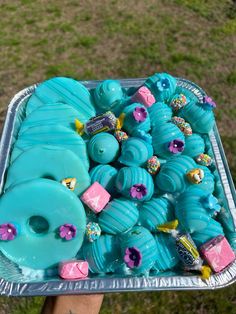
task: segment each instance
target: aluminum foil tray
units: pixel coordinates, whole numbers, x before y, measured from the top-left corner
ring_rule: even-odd
[[[93,276],[85,280],[77,280],[65,281],[56,276],[49,279],[37,280],[29,280],[24,277],[18,267],[6,258],[0,252],[0,294],[11,296],[27,296],[77,294],[86,294],[110,292],[135,291],[172,290],[185,290],[214,289],[228,286],[236,281],[236,261],[227,268],[221,273],[212,275],[209,280],[203,280],[198,276],[183,273],[165,272],[154,276],[144,277],[120,277],[116,275]],[[214,156],[215,161],[219,174],[219,183],[222,186],[224,210],[222,211],[220,219],[223,225],[226,234],[234,235],[233,249],[236,250],[236,195],[235,190],[226,159],[216,124],[213,130],[205,139],[207,148]],[[33,85],[23,90],[16,94],[9,104],[2,135],[0,146],[0,194],[3,190],[4,181],[9,162],[9,157],[21,124],[25,116],[25,107],[28,99],[34,91],[37,85]],[[195,84],[183,79],[178,78],[178,85],[183,86],[191,91],[202,101],[205,92]],[[125,79],[120,81],[124,88],[138,87],[143,84],[145,79]],[[100,81],[81,81],[89,89],[95,88]]]

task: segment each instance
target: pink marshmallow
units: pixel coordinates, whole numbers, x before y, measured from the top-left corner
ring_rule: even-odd
[[[147,107],[151,107],[156,101],[155,98],[151,92],[147,87],[143,86],[141,86],[131,98],[132,103],[133,102],[137,102],[142,104]]]
[[[227,240],[224,236],[220,235],[219,235],[201,246],[200,250],[203,256],[206,260],[212,269],[215,273],[219,272],[229,265],[229,264],[235,260],[235,254],[229,244]]]
[[[98,182],[94,182],[83,194],[81,197],[81,200],[95,213],[100,213],[109,201],[111,196]]]
[[[61,278],[66,279],[82,279],[87,277],[88,275],[88,263],[87,261],[79,260],[68,260],[70,261],[61,262],[59,265],[59,274]]]

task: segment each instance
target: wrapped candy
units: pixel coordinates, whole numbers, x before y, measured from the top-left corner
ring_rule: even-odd
[[[167,233],[170,233],[175,239],[176,250],[180,259],[184,265],[184,269],[188,271],[195,270],[200,271],[202,275],[202,279],[209,279],[211,272],[211,270],[209,266],[205,266],[203,265],[203,261],[201,258],[196,246],[193,241],[189,233],[182,233],[176,229],[178,225],[178,220],[174,220],[174,221],[161,225],[157,227],[157,230],[160,231]]]
[[[88,135],[94,135],[101,132],[106,132],[121,128],[123,119],[123,115],[122,115],[117,119],[113,113],[109,111],[107,112],[102,114],[94,117],[84,124],[77,119],[75,121],[75,126],[77,131],[81,136],[85,133]]]

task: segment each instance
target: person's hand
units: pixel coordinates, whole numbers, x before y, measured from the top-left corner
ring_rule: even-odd
[[[98,314],[100,310],[104,296],[101,294],[98,294],[94,295],[78,295],[68,296],[48,297],[46,298],[41,314]]]

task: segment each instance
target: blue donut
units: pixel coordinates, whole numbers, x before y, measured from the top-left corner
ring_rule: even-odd
[[[17,233],[15,239],[6,241],[0,240],[0,249],[5,256],[19,265],[35,269],[46,269],[56,266],[59,262],[75,257],[81,246],[83,241],[86,225],[86,218],[84,208],[81,202],[77,196],[61,184],[57,182],[46,179],[37,179],[18,184],[8,191],[0,198],[0,225],[10,223],[16,227]],[[76,235],[70,240],[59,237],[59,227],[65,224],[73,224],[76,228]]]
[[[40,178],[48,178],[60,182],[65,179],[74,178],[77,180],[73,191],[78,195],[84,192],[90,185],[90,178],[88,173],[84,166],[84,165],[80,158],[71,151],[61,147],[51,146],[36,146],[22,153],[10,166],[8,170],[6,182],[4,188],[5,190],[12,186],[25,181]]]

